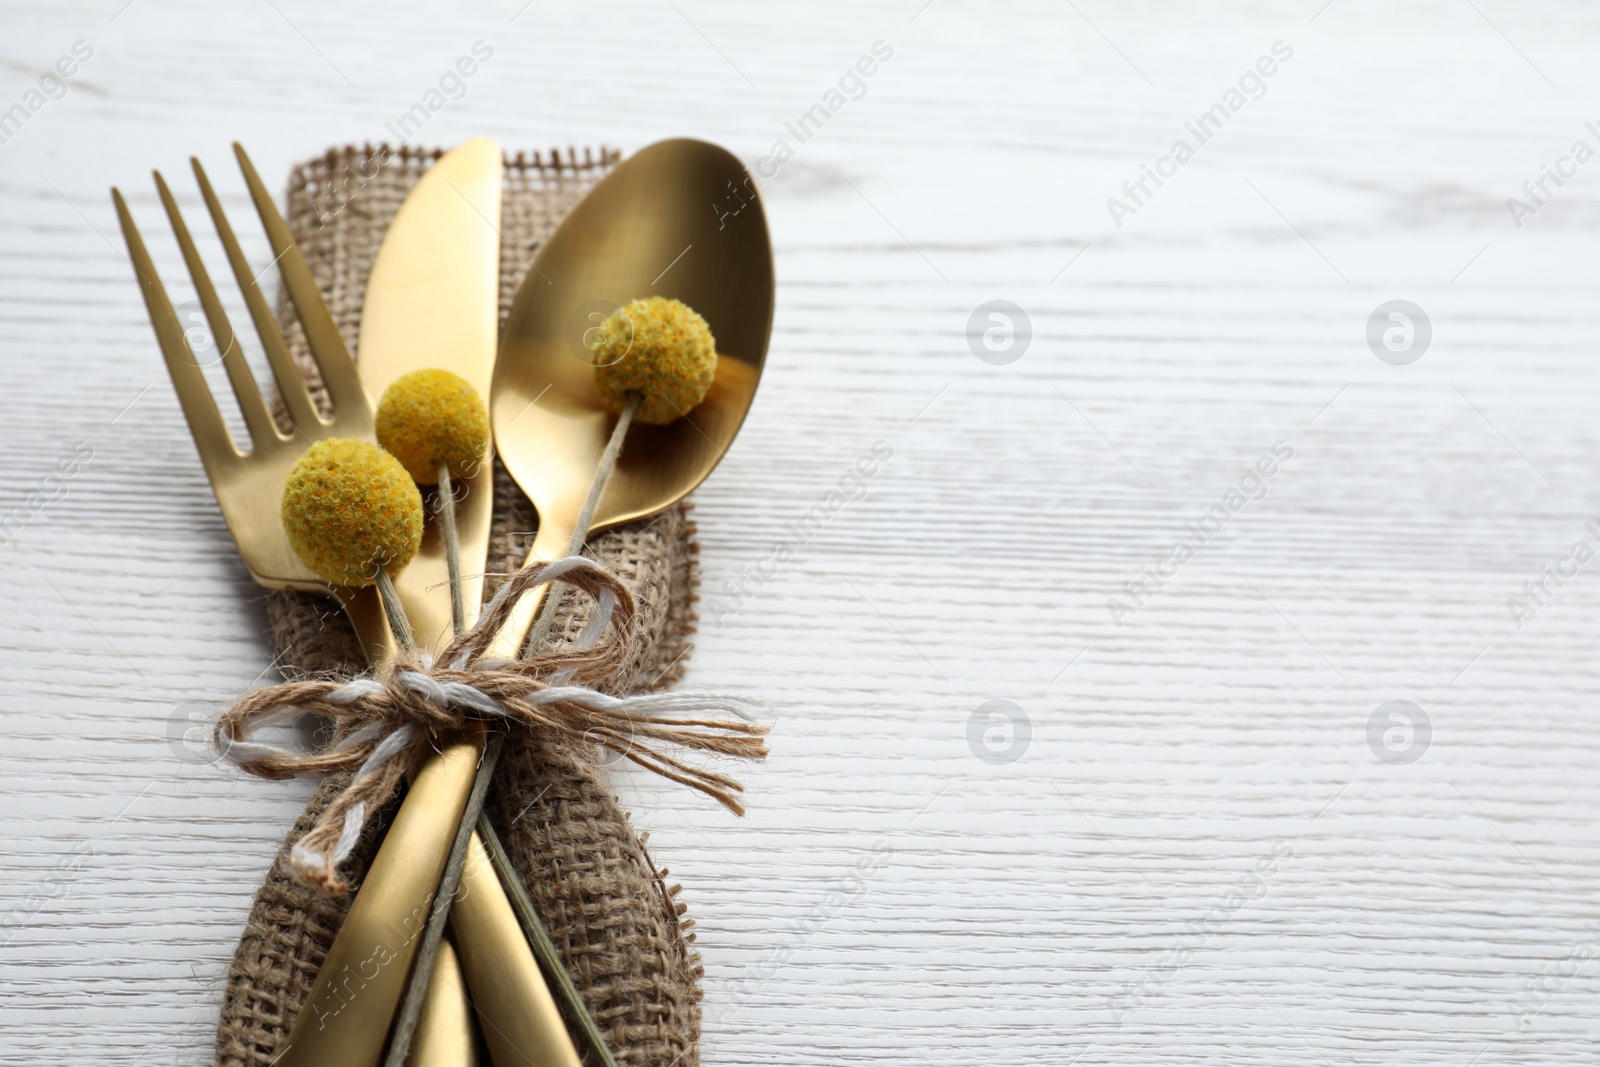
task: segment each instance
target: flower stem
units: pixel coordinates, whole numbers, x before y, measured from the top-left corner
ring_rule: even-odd
[[[397,646],[398,651],[405,652],[410,651],[415,647],[413,635],[405,609],[393,584],[391,577],[384,567],[376,570],[375,580],[381,601]]]
[[[566,554],[570,556],[579,554],[583,551],[598,504],[617,462],[626,433],[642,399],[642,393],[630,392],[599,462],[589,493],[574,529]],[[548,593],[525,647],[525,656],[531,657],[542,652],[548,640],[560,598],[553,586]]]
[[[452,630],[455,635],[459,635],[466,629],[464,601],[461,576],[460,548],[451,475],[448,463],[440,463],[438,470],[437,490],[441,519],[441,527],[446,552],[452,615]]]

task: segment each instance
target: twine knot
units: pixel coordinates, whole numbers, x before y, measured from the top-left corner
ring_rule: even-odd
[[[309,679],[270,686],[248,693],[218,719],[215,738],[222,754],[246,772],[269,779],[353,771],[350,782],[291,850],[290,862],[297,881],[332,894],[350,888],[336,868],[354,851],[369,812],[377,810],[425,759],[477,721],[548,732],[579,744],[599,744],[662,776],[697,789],[742,816],[741,785],[733,778],[688,764],[656,747],[662,744],[746,759],[764,759],[766,727],[751,720],[757,704],[742,698],[709,694],[648,693],[617,697],[594,688],[618,677],[635,633],[637,604],[620,579],[587,557],[572,556],[515,573],[486,608],[478,624],[455,639],[437,658],[419,650],[399,655],[386,673],[347,680]],[[597,606],[576,641],[527,659],[489,659],[485,653],[520,597],[536,585],[560,580],[593,596]],[[296,749],[256,740],[255,732],[306,713],[325,715],[335,722],[334,741],[318,750]],[[682,718],[683,714],[724,713],[732,718]]]

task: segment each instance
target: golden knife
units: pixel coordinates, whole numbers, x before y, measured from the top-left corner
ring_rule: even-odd
[[[475,137],[438,160],[409,193],[386,234],[367,284],[357,358],[363,386],[374,407],[390,382],[411,371],[439,367],[457,373],[488,397],[497,343],[502,152],[493,140]],[[281,1067],[371,1067],[381,1054],[432,903],[483,746],[479,740],[451,747],[424,766],[383,842],[290,1035]],[[467,911],[469,922],[454,922],[459,953],[476,964],[470,973],[526,972],[533,957],[514,915],[497,909],[482,913],[490,893],[466,892],[452,906]],[[447,567],[436,524],[431,524],[418,555],[396,579],[420,646],[442,648],[452,637]],[[487,456],[476,472],[456,485],[463,590],[470,626],[480,607],[493,500],[491,460]],[[578,1067],[579,1060],[558,1016],[528,1002],[528,988],[499,985],[472,992],[486,1020],[517,1018],[525,1026],[531,1011],[558,1031],[551,1046],[566,1054],[546,1061],[553,1067]],[[460,1047],[470,1034],[440,1040],[440,1027],[457,1026],[471,1015],[437,999],[424,1012],[433,1025],[429,1046]],[[430,999],[462,995],[452,982],[431,983]]]

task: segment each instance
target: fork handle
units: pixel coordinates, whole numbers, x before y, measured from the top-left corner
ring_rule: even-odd
[[[374,671],[380,670],[393,660],[395,644],[376,586],[357,587],[337,586],[331,588],[331,592],[340,603],[349,618],[367,661]]]

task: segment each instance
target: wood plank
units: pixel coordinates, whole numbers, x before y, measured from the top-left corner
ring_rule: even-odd
[[[1599,1020],[1593,897],[1600,885],[1594,644],[1600,597],[1589,562],[1518,625],[1507,603],[1582,540],[1600,550],[1594,350],[1600,208],[1589,163],[1518,229],[1504,203],[1590,132],[1597,26],[1582,4],[1110,5],[829,4],[779,10],[708,1],[584,10],[503,4],[465,14],[408,1],[377,13],[287,0],[261,7],[121,1],[6,7],[0,53],[0,111],[78,39],[95,49],[77,78],[0,149],[0,353],[9,416],[0,422],[1,516],[81,441],[95,456],[0,552],[4,734],[0,771],[0,1062],[207,1063],[221,979],[255,886],[310,785],[250,781],[197,760],[180,742],[189,712],[224,704],[271,666],[260,596],[237,561],[160,368],[105,190],[118,183],[152,237],[162,234],[147,170],[180,178],[194,152],[218,175],[228,209],[245,209],[226,146],[241,138],[268,179],[329,144],[377,139],[477,39],[496,55],[419,136],[432,145],[486,132],[516,149],[702,135],[757,163],[783,137],[797,150],[766,187],[781,284],[769,375],[743,437],[697,497],[708,597],[724,593],[880,440],[894,456],[735,612],[706,609],[688,685],[764,698],[777,724],[772,761],[750,772],[751,816],[739,822],[681,789],[626,771],[616,784],[685,889],[707,965],[707,1064],[1027,1064],[1590,1063]],[[1280,39],[1294,56],[1119,229],[1105,207]],[[1280,440],[1294,455],[1120,626],[1108,608]],[[1380,362],[1364,340],[1373,309],[1399,297],[1426,309],[1433,347],[1409,367]],[[999,297],[1026,309],[1034,339],[1014,364],[981,363],[963,336],[974,308]],[[1389,700],[1411,700],[1430,716],[1432,744],[1417,763],[1384,764],[1369,746],[1369,719]],[[996,699],[1026,714],[1032,740],[1016,763],[985,763],[969,745],[969,720]],[[786,130],[880,39],[895,54],[804,144]],[[174,248],[152,240],[169,283],[181,274]]]

